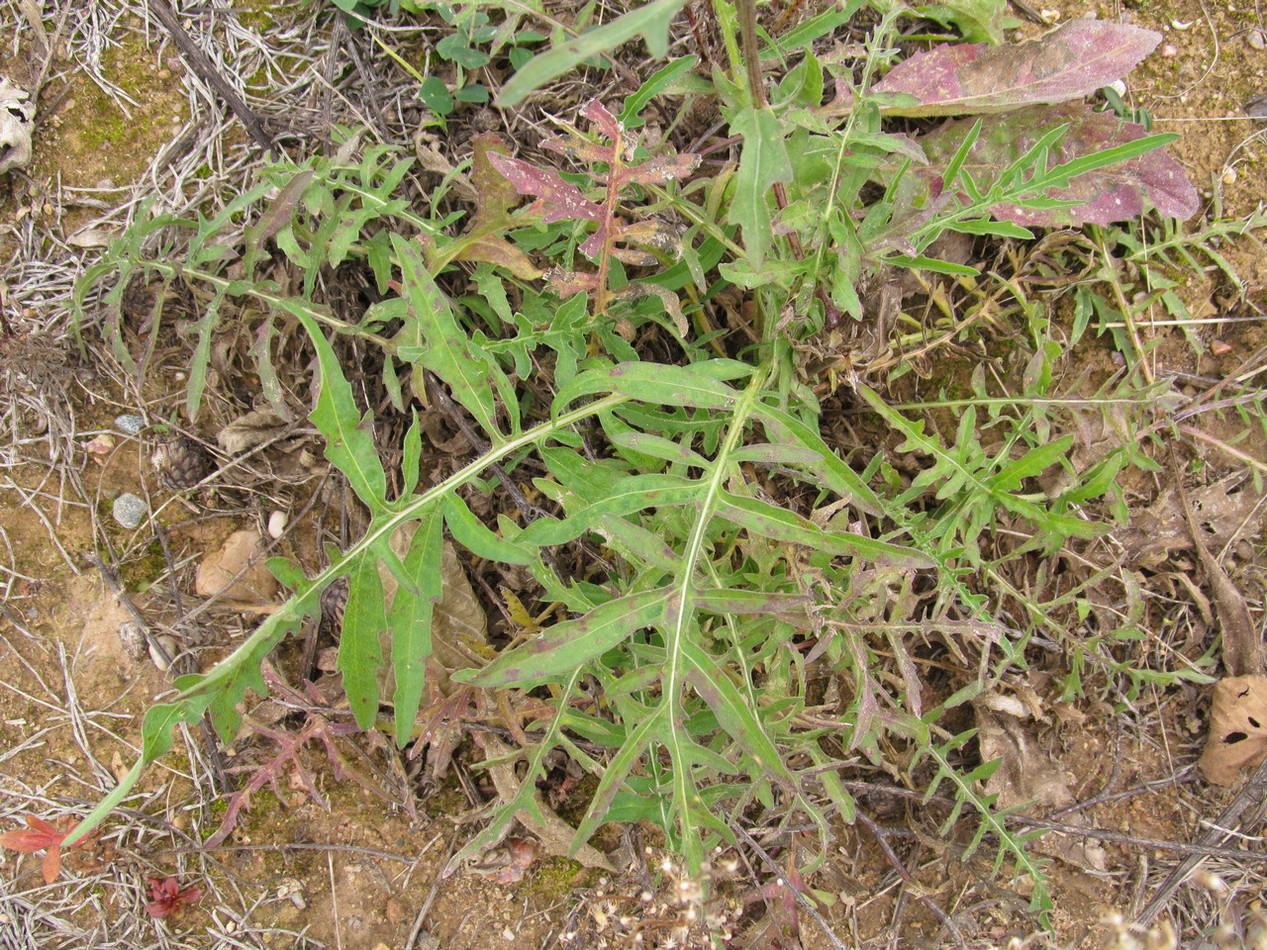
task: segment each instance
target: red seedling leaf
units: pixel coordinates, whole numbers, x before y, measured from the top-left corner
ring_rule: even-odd
[[[177,914],[183,905],[195,902],[203,895],[198,887],[181,888],[177,877],[147,879],[151,899],[146,905],[146,912],[152,917],[158,919],[166,919]]]
[[[50,884],[59,877],[61,866],[61,844],[68,832],[59,830],[56,826],[33,815],[27,815],[25,819],[29,830],[16,830],[7,832],[0,836],[0,847],[31,854],[45,849],[46,853],[42,863],[42,872],[45,882]]]
[[[1071,21],[1042,36],[1021,43],[990,47],[983,43],[939,46],[914,56],[897,66],[872,90],[877,93],[904,93],[917,97],[919,105],[884,107],[886,114],[913,116],[973,114],[1007,111],[1031,104],[1056,103],[1082,98],[1124,76],[1158,45],[1161,34],[1125,24],[1082,19]]]
[[[24,818],[30,830],[16,830],[7,832],[0,836],[0,846],[12,850],[29,853],[40,851],[55,845],[59,845],[66,835],[50,823],[33,815],[28,815]]]
[[[60,843],[49,847],[41,863],[42,876],[46,884],[51,884],[59,877],[61,869],[61,848]]]
[[[1004,203],[991,208],[993,216],[1027,226],[1077,226],[1087,223],[1103,225],[1140,216],[1149,202],[1163,215],[1185,219],[1196,212],[1200,200],[1181,165],[1160,148],[1125,162],[1082,175],[1070,181],[1068,188],[1048,189],[1046,197],[1060,200],[1081,201],[1081,206],[1053,209],[1028,209]],[[980,178],[992,177],[1031,147],[1044,133],[1066,123],[1070,127],[1051,153],[1048,164],[1052,166],[1138,139],[1148,134],[1142,125],[1123,121],[1110,113],[1094,112],[1080,102],[1056,106],[1038,106],[985,120],[979,137],[963,167]],[[925,173],[935,175],[962,142],[973,120],[959,120],[948,123],[919,140],[931,162]]]

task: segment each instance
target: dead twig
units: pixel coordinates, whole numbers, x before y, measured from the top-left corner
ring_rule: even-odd
[[[737,824],[731,822],[730,827],[767,865],[775,874],[796,900],[815,921],[832,947],[838,950],[848,950],[835,934],[831,926],[811,900],[801,892],[781,869],[768,852],[743,828]]]
[[[149,8],[166,29],[190,66],[203,80],[212,86],[246,128],[250,136],[265,153],[272,151],[275,147],[273,139],[265,130],[258,115],[250,109],[221,74],[210,58],[198,47],[180,22],[167,0],[149,0]]]
[[[1267,794],[1267,761],[1264,761],[1232,802],[1194,845],[1203,849],[1210,848],[1232,836],[1230,831],[1240,820],[1242,815],[1252,808],[1261,806]],[[1135,924],[1145,928],[1162,912],[1178,889],[1206,859],[1206,854],[1192,854],[1183,860],[1170,874],[1135,919]],[[1246,860],[1252,857],[1249,853],[1237,852],[1237,860]]]

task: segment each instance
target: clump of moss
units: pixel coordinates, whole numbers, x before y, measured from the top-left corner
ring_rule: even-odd
[[[539,897],[547,903],[553,903],[562,899],[574,889],[587,884],[588,870],[578,862],[560,857],[550,857],[542,860],[535,866],[528,880],[528,887],[532,894]]]

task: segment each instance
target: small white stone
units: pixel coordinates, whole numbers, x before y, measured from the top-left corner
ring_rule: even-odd
[[[112,514],[116,522],[126,529],[135,529],[143,523],[149,512],[148,504],[142,499],[133,493],[124,493],[115,500],[112,507]]]
[[[1175,57],[1178,53],[1178,49],[1172,44],[1165,44],[1160,52],[1163,57]]]
[[[1231,185],[1237,180],[1238,174],[1235,168],[1228,168],[1222,174],[1221,179],[1224,184]]]
[[[1267,38],[1261,30],[1254,29],[1249,31],[1246,37],[1246,42],[1252,49],[1261,50],[1267,47]]]
[[[166,671],[170,666],[170,661],[175,659],[179,651],[175,639],[168,634],[157,634],[149,646],[149,654],[152,661],[159,670]]]
[[[144,418],[136,414],[129,413],[117,416],[114,421],[116,428],[121,432],[130,436],[134,436],[140,433],[147,426]]]
[[[269,517],[267,529],[269,536],[275,539],[280,539],[284,533],[288,522],[288,517],[286,512],[278,510],[272,512]]]
[[[1125,97],[1127,90],[1126,82],[1120,78],[1109,84],[1108,88],[1113,89],[1119,97]]]

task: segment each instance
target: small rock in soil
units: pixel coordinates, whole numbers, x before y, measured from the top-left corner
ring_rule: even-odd
[[[134,662],[139,662],[146,656],[149,647],[145,633],[139,624],[133,621],[121,623],[117,631],[119,638],[125,649]]]
[[[138,434],[146,427],[146,423],[143,417],[135,414],[128,413],[117,416],[114,421],[116,428],[121,432],[130,436],[134,436]]]
[[[143,499],[132,493],[124,493],[113,502],[112,514],[116,522],[126,529],[134,529],[140,526],[145,520],[149,511],[148,505]]]
[[[1252,49],[1260,50],[1267,46],[1267,37],[1262,30],[1250,30],[1246,38],[1246,42]]]
[[[1267,118],[1267,95],[1263,94],[1259,94],[1250,98],[1246,105],[1246,113],[1256,119],[1256,125],[1262,125]]]

